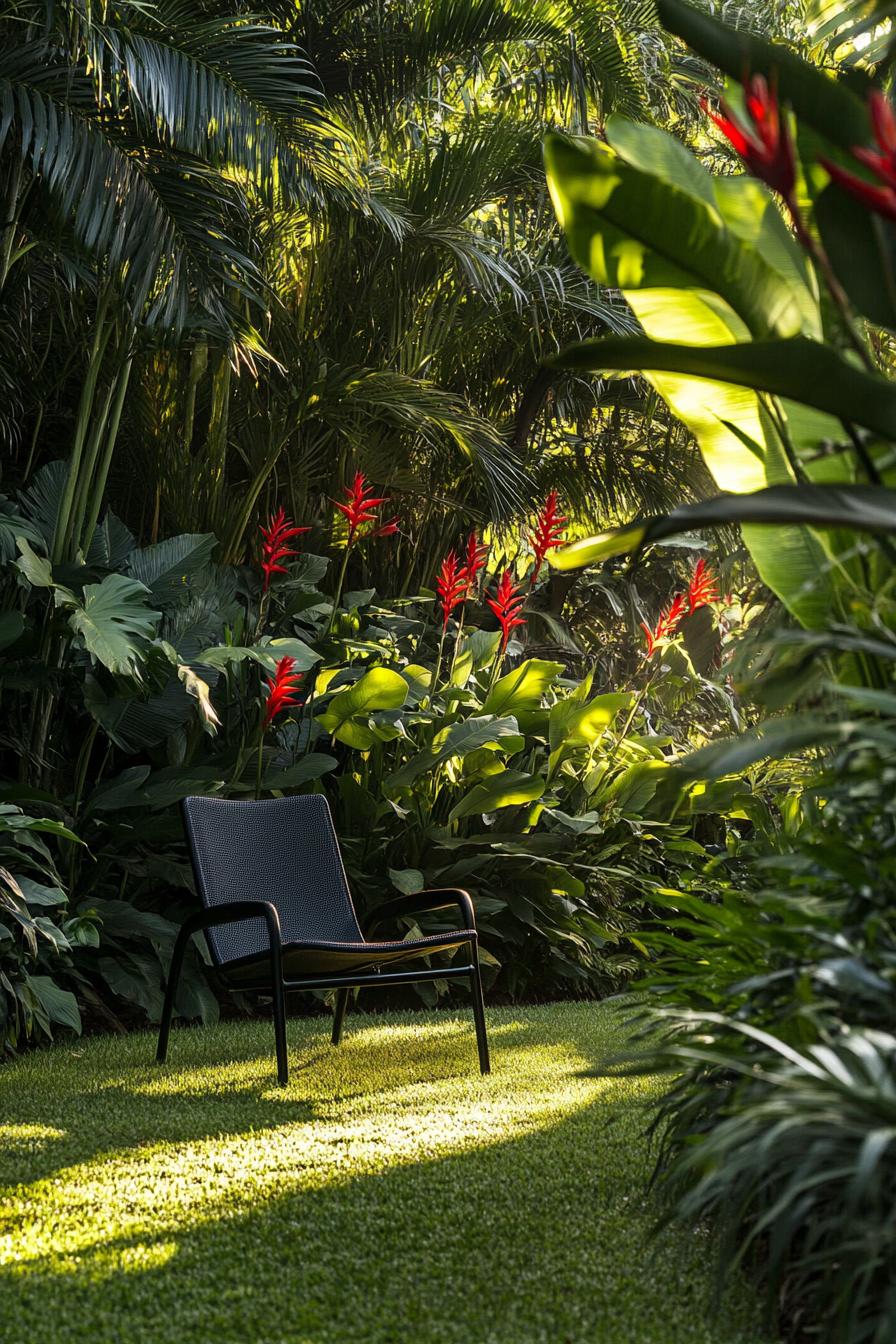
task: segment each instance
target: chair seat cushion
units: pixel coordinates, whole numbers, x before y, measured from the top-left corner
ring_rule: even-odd
[[[283,944],[282,952],[284,980],[290,980],[316,976],[326,977],[369,972],[378,967],[451,950],[475,937],[473,930],[464,929],[407,940],[350,942],[316,941],[289,942]],[[270,958],[266,953],[226,963],[218,967],[219,974],[235,986],[242,984],[270,983]]]

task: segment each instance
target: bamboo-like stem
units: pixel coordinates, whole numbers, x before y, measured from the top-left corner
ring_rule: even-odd
[[[81,545],[85,551],[99,520],[122,413],[125,398],[130,378],[133,356],[129,355],[117,376],[117,388],[107,429],[105,449],[96,478],[93,484],[92,498],[82,534]]]
[[[324,634],[324,638],[328,638],[332,631],[343,588],[351,546],[349,542],[344,551],[339,573],[330,616]]]
[[[23,171],[22,161],[20,157],[13,164],[3,205],[3,214],[0,226],[0,291],[4,287],[12,262],[12,254],[16,230],[19,220],[19,200]]]
[[[51,550],[52,561],[56,564],[70,553],[70,532],[73,515],[73,507],[78,488],[82,466],[82,457],[95,397],[97,383],[111,331],[111,324],[107,326],[106,317],[112,298],[111,286],[106,285],[101,292],[97,311],[94,337],[78,408],[75,433],[65,488],[59,507]]]

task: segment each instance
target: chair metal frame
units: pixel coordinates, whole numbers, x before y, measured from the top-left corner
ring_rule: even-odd
[[[270,976],[254,981],[241,981],[231,988],[272,996],[278,1083],[286,1086],[289,1077],[286,1030],[286,992],[337,989],[331,1040],[334,1046],[341,1042],[349,992],[354,989],[469,977],[480,1070],[483,1075],[491,1072],[474,905],[467,891],[457,888],[440,888],[395,898],[378,907],[361,927],[363,940],[380,924],[403,917],[457,907],[471,936],[455,945],[470,947],[469,965],[387,971],[378,968],[366,973],[307,975],[297,978],[284,978],[280,918],[275,903],[264,900],[240,900],[206,906],[186,920],[178,933],[167,978],[156,1055],[157,1063],[166,1062],[174,1002],[187,948],[193,936],[219,925],[261,917],[265,921],[270,961]],[[218,978],[227,986],[227,962],[215,967]]]

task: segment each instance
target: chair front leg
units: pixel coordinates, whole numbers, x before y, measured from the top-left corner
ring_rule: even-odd
[[[342,988],[337,991],[334,1009],[334,1017],[332,1031],[332,1045],[339,1045],[342,1038],[343,1026],[348,1000],[349,988]]]
[[[470,945],[473,970],[470,978],[480,1069],[482,1075],[490,1073],[490,1057],[485,1016],[484,998],[478,954],[478,939],[472,939]]]

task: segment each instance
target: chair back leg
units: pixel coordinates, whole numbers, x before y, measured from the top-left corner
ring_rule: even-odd
[[[343,1026],[348,1000],[349,988],[342,988],[337,991],[334,1008],[334,1015],[332,1031],[332,1045],[338,1045],[342,1040]]]
[[[478,943],[474,940],[471,944],[471,958],[474,969],[471,978],[471,989],[480,1068],[482,1074],[490,1074],[490,1058],[485,1017],[484,998],[478,956]]]
[[[156,1059],[160,1064],[166,1061],[175,996],[181,972],[186,947],[192,934],[183,926],[176,940],[167,978],[157,1046]]]

